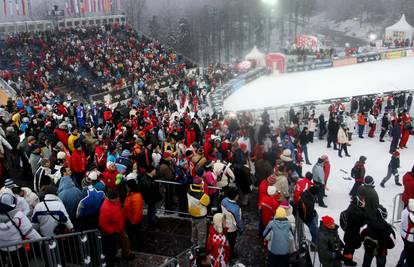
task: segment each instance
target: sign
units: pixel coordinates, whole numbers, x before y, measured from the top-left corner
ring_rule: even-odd
[[[357,58],[353,57],[348,58],[338,59],[337,59],[333,61],[333,67],[339,67],[343,66],[352,65],[357,63]]]
[[[132,88],[133,87],[129,86],[122,89],[117,90],[93,95],[90,96],[90,101],[93,102],[103,103],[110,104],[116,103],[127,100],[131,99],[133,97]]]
[[[329,60],[324,60],[326,61],[317,61],[312,63],[304,64],[298,64],[288,65],[287,68],[287,72],[296,72],[305,71],[316,70],[320,69],[329,68],[333,66],[333,61]]]
[[[382,58],[387,59],[395,59],[403,57],[407,56],[406,55],[406,51],[402,50],[400,51],[398,51],[386,52],[382,54]]]
[[[369,54],[361,55],[357,56],[357,63],[362,63],[374,61],[377,61],[381,59],[381,55],[377,53],[371,53],[373,54]]]
[[[406,56],[409,57],[413,57],[414,55],[414,49],[409,49],[411,50],[406,50]]]

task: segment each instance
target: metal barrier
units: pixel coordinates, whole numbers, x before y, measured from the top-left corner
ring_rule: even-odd
[[[402,201],[402,193],[398,194],[393,198],[393,208],[391,220],[391,225],[401,222],[401,215],[404,208],[404,204]]]
[[[98,230],[88,230],[88,231],[73,233],[46,238],[46,237],[34,240],[29,240],[18,242],[5,246],[0,246],[0,266],[63,266],[67,265],[76,266],[105,266],[103,261],[104,257],[102,252],[101,235]]]

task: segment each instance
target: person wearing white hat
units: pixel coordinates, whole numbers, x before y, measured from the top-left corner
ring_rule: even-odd
[[[216,213],[213,217],[213,221],[209,228],[209,235],[207,240],[207,244],[206,248],[214,259],[214,262],[220,266],[228,266],[230,259],[230,247],[226,235],[227,229],[225,223],[225,217],[223,213]]]
[[[11,261],[12,266],[28,266],[27,258],[21,256],[20,254],[24,255],[24,246],[14,246],[6,247],[7,245],[23,241],[24,239],[29,240],[33,240],[41,238],[40,234],[35,230],[34,230],[31,222],[22,212],[17,210],[17,200],[14,194],[10,191],[0,193],[0,244],[2,244],[2,248],[0,249],[0,253],[5,256],[11,258],[12,262]]]
[[[414,266],[414,199],[409,199],[408,204],[408,205],[403,211],[401,217],[401,236],[403,240],[404,244],[404,250],[406,262],[406,266]]]

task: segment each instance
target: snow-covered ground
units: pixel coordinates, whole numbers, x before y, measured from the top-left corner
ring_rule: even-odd
[[[366,166],[366,173],[374,178],[381,205],[387,208],[389,216],[388,219],[391,220],[393,205],[393,198],[398,194],[403,192],[403,187],[395,186],[393,176],[387,183],[385,189],[378,185],[386,174],[388,163],[390,159],[390,154],[388,153],[390,142],[380,143],[377,135],[375,138],[368,138],[360,139],[354,136],[352,144],[349,148],[350,158],[345,157],[339,158],[337,152],[332,149],[326,148],[326,140],[317,140],[308,146],[310,160],[312,164],[316,163],[318,157],[324,154],[328,154],[331,164],[331,173],[328,182],[328,188],[326,202],[328,208],[322,208],[316,207],[320,218],[326,215],[332,216],[339,225],[339,213],[347,208],[350,199],[348,194],[353,185],[353,181],[344,180],[343,177],[350,177],[339,170],[342,169],[349,173],[355,162],[363,155],[367,157]],[[408,149],[401,150],[401,159],[400,180],[402,181],[403,174],[411,169],[414,163],[414,139],[411,135],[408,145]],[[399,222],[396,226],[397,246],[389,252],[387,259],[387,266],[396,266],[401,252],[403,248],[403,243],[399,234],[400,225]],[[364,251],[362,246],[355,254],[355,260],[361,267],[363,259]],[[304,173],[311,170],[313,166],[304,165]],[[342,229],[340,230],[341,238],[343,235]],[[376,266],[374,262],[371,266]]]
[[[274,75],[264,76],[248,84],[241,88],[224,101],[224,110],[231,111],[249,110],[266,108],[318,100],[362,95],[392,91],[409,90],[414,88],[414,75],[411,74],[414,69],[414,57],[408,57],[406,58],[379,61],[334,68],[287,74],[276,76]]]

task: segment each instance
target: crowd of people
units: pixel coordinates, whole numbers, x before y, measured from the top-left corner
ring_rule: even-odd
[[[372,259],[376,257],[378,266],[385,266],[387,250],[393,248],[396,234],[387,221],[387,210],[380,205],[373,178],[365,173],[366,157],[361,156],[350,172],[355,184],[351,192],[351,201],[348,208],[342,212],[340,223],[329,216],[319,217],[314,205],[326,208],[324,201],[331,166],[327,155],[321,155],[310,172],[302,173],[303,164],[311,165],[307,145],[317,139],[327,139],[327,146],[338,150],[338,157],[350,156],[348,149],[353,132],[357,131],[360,138],[364,138],[366,125],[370,126],[369,137],[375,137],[376,123],[382,114],[380,142],[389,130],[393,139],[390,149],[392,156],[387,175],[381,185],[394,175],[398,185],[399,148],[405,150],[411,129],[410,109],[413,95],[387,96],[385,105],[382,97],[353,98],[349,104],[335,102],[329,108],[329,119],[327,124],[322,113],[317,119],[315,105],[296,113],[292,107],[287,118],[280,119],[278,127],[265,111],[258,120],[246,111],[237,115],[206,112],[206,91],[231,78],[233,72],[225,66],[210,66],[204,73],[187,71],[187,66],[169,68],[177,54],[156,43],[145,41],[138,42],[132,31],[122,25],[92,28],[22,35],[8,39],[8,49],[0,52],[18,65],[22,57],[30,57],[29,72],[13,74],[12,79],[22,86],[24,97],[10,101],[0,109],[0,224],[1,256],[15,261],[25,247],[6,247],[14,242],[49,237],[74,231],[97,229],[101,230],[103,250],[107,266],[114,266],[119,245],[123,260],[132,260],[131,243],[143,246],[141,232],[158,227],[157,207],[163,202],[168,213],[189,214],[192,226],[191,240],[198,250],[192,261],[194,266],[226,267],[238,258],[237,240],[246,229],[241,211],[252,201],[250,194],[258,187],[259,231],[268,252],[268,266],[289,266],[294,254],[301,249],[302,221],[309,229],[312,241],[310,248],[318,253],[322,266],[357,266],[352,254],[363,244],[365,251],[363,267],[371,266]],[[77,77],[81,66],[112,86],[121,83],[130,84],[142,79],[143,85],[128,103],[111,108],[102,104],[77,102],[67,103],[55,101],[53,93],[54,79],[70,73]],[[413,267],[414,178],[414,169],[403,176],[405,210],[402,215],[402,237],[405,244],[401,262]],[[146,90],[145,83],[154,77],[168,75],[173,71],[181,78],[168,90]],[[339,236],[337,222],[346,233],[342,242]],[[158,179],[171,183],[161,190]]]

